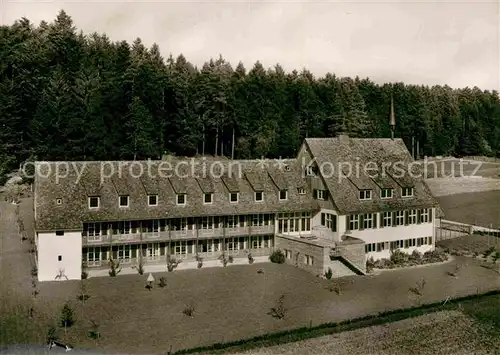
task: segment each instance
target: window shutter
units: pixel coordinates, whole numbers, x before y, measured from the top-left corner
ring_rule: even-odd
[[[396,218],[397,216],[396,211],[393,211],[392,214],[392,226],[396,226],[398,225],[397,222],[397,218]]]
[[[433,212],[433,208],[431,208],[427,209],[427,210],[429,214],[429,222],[432,222]]]
[[[380,212],[379,215],[379,227],[382,228],[384,227],[384,212]]]
[[[409,211],[405,210],[407,211],[404,211],[404,224],[406,225],[410,224],[408,223],[409,221]]]
[[[360,214],[359,217],[359,230],[363,230],[364,228],[364,214]]]
[[[417,223],[419,224],[421,223],[422,209],[418,209],[417,212]]]
[[[318,198],[318,190],[317,189],[313,189],[313,198],[316,199]]]
[[[332,215],[332,231],[336,232],[337,230],[337,217],[336,215]]]
[[[324,226],[325,226],[326,222],[325,217],[325,213],[321,213],[321,225]]]
[[[375,228],[376,230],[377,226],[377,217],[378,213],[374,213],[372,214],[373,224],[373,228]]]
[[[329,199],[329,192],[328,190],[324,190],[324,200],[328,201]]]

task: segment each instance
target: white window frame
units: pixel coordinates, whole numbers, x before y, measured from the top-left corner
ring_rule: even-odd
[[[397,226],[401,226],[405,225],[405,212],[403,211],[396,211],[396,221],[395,225]]]
[[[125,208],[129,207],[130,203],[130,196],[128,195],[121,195],[117,198],[119,199],[118,203],[119,201],[119,207],[121,208]],[[121,202],[122,202],[122,198],[126,198],[127,202],[127,204],[126,205],[122,205]]]
[[[389,227],[393,226],[392,219],[392,212],[383,212],[382,216],[383,218],[383,223],[382,227]]]
[[[187,255],[187,241],[176,241],[174,244],[174,255],[177,257],[185,258]]]
[[[148,195],[148,205],[151,206],[158,206],[158,195]],[[154,197],[155,199],[155,203],[153,204],[151,204],[151,197]]]
[[[362,200],[371,200],[372,198],[372,190],[366,189],[364,190],[360,190],[359,193],[359,199]]]
[[[303,188],[298,188],[298,194],[300,195],[304,195],[306,194],[306,190]]]
[[[131,246],[126,244],[122,245],[119,245],[118,248],[118,259],[121,261],[119,262],[128,263],[131,261]]]
[[[363,219],[363,229],[372,229],[374,225],[374,217],[372,213],[368,213],[370,214],[364,214]]]
[[[56,203],[57,205],[61,205],[63,201],[62,202],[62,198],[56,198]]]
[[[204,193],[203,198],[203,204],[213,204],[213,193]],[[206,200],[207,196],[210,196],[210,200],[208,203]]]
[[[101,258],[102,254],[101,247],[89,247],[87,250],[87,265],[90,266],[96,266],[101,265]],[[89,256],[92,255],[92,258]]]
[[[381,199],[388,199],[393,198],[393,189],[391,188],[383,188],[385,189],[381,189]]]
[[[148,260],[158,260],[160,257],[160,248],[159,243],[148,243],[146,247],[146,253]]]
[[[176,204],[178,205],[182,205],[180,206],[186,205],[187,197],[187,195],[185,194],[177,194],[176,197]],[[179,203],[179,199],[182,195],[184,198],[184,199],[183,203]]]
[[[131,221],[120,221],[119,224],[119,230],[118,230],[120,233],[120,229],[123,229],[123,233],[121,233],[119,234],[126,235],[132,234],[132,228]],[[127,232],[128,230],[128,234]]]
[[[227,218],[227,228],[230,229],[235,229],[239,227],[239,216],[235,215],[228,215]]]
[[[229,194],[229,199],[230,203],[238,203],[239,201],[239,192],[233,192]],[[233,195],[236,195],[236,201],[233,201],[232,199]]]
[[[98,209],[100,206],[100,196],[89,196],[88,201],[88,203],[89,209]],[[97,198],[97,206],[91,206],[91,200],[95,198],[96,200]]]
[[[254,194],[254,198],[255,202],[263,202],[264,200],[264,192],[262,191],[256,191]],[[261,198],[262,199],[257,199],[257,195],[260,194]]]
[[[359,228],[359,222],[360,220],[359,215],[349,215],[349,221],[348,219],[349,225],[349,230],[358,230]]]
[[[412,197],[414,196],[414,188],[412,187],[408,187],[406,188],[402,188],[401,191],[401,195],[403,198]]]
[[[320,200],[325,200],[326,195],[326,191],[324,190],[318,190],[320,189],[316,190],[317,195],[317,199]]]
[[[307,253],[304,257],[304,263],[309,266],[313,266],[314,264],[314,257],[310,255],[307,255]]]
[[[202,217],[201,229],[204,230],[213,230],[215,227],[214,220],[214,216],[204,216],[206,217]]]
[[[408,211],[408,224],[417,224],[417,220],[418,214],[416,209],[412,209]]]
[[[317,174],[315,174],[313,166],[307,166],[306,169],[306,175],[309,176],[314,176]]]
[[[99,241],[101,240],[102,232],[101,223],[97,222],[89,222],[91,223],[87,223],[87,240],[90,241]],[[98,231],[97,233],[95,232]]]
[[[420,214],[420,223],[429,223],[430,219],[430,209],[421,209]]]
[[[288,200],[288,190],[279,190],[279,200],[282,201]],[[285,195],[285,198],[282,198],[282,193],[286,194]]]

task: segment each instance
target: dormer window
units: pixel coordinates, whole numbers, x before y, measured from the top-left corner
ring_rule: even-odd
[[[258,202],[262,202],[264,200],[263,193],[262,191],[257,191],[259,192],[255,192],[255,201]]]
[[[326,200],[327,198],[327,191],[323,190],[315,189],[313,193],[314,194],[314,198],[318,200]]]
[[[303,188],[298,188],[298,194],[300,195],[304,195],[306,194],[306,190]]]
[[[306,175],[309,176],[314,176],[316,175],[314,170],[315,170],[313,166],[307,166],[306,169]]]
[[[385,188],[381,190],[381,198],[384,199],[388,199],[393,197],[393,189],[391,188]]]
[[[96,196],[92,196],[88,198],[89,208],[93,209],[98,208],[99,208],[100,204],[100,197]]]
[[[158,204],[158,196],[156,195],[149,195],[148,198],[148,205],[151,206],[157,206]]]
[[[62,198],[57,198],[56,200],[56,204],[59,205],[63,204],[62,203]]]
[[[279,195],[279,200],[284,201],[282,200],[287,200],[287,190],[280,190]]]
[[[124,195],[119,197],[119,207],[128,207],[129,205],[129,197],[128,195]]]
[[[287,172],[291,171],[291,168],[287,165],[285,165],[284,170]]]
[[[204,204],[212,204],[213,202],[213,194],[211,193],[206,193],[204,194],[204,198],[203,200]]]
[[[412,197],[414,195],[414,191],[413,187],[404,187],[406,188],[402,188],[402,192],[401,193],[402,197]]]
[[[372,197],[372,190],[360,190],[359,193],[359,199],[362,200],[370,200]]]
[[[177,205],[185,205],[186,203],[186,194],[178,194],[177,197]]]
[[[232,193],[231,192],[229,198],[231,203],[237,203],[239,199],[239,193],[235,192]]]

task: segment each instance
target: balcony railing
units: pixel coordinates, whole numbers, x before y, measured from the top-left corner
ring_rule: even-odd
[[[98,236],[83,236],[83,245],[98,245],[115,243],[138,242],[153,242],[173,240],[199,239],[216,238],[242,236],[259,235],[274,234],[275,225],[267,225],[265,226],[232,227],[205,229],[201,228],[199,230],[193,229],[151,232],[135,233],[109,234]]]

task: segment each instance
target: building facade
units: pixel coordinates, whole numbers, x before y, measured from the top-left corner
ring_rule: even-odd
[[[285,253],[286,261],[319,275],[329,268],[338,276],[350,273],[364,274],[367,257],[386,258],[394,248],[411,253],[414,249],[423,252],[434,249],[434,225],[437,203],[419,174],[404,143],[397,139],[356,139],[341,136],[334,138],[305,139],[296,159],[280,160],[232,160],[199,158],[172,159],[160,161],[105,162],[36,162],[34,205],[38,270],[39,281],[80,279],[83,267],[92,275],[93,270],[109,269],[109,259],[120,262],[121,267],[143,264],[147,267],[166,264],[167,260],[180,259],[184,267],[195,267],[201,257],[205,266],[220,265],[219,258],[231,256],[234,263],[248,263],[250,259],[264,262],[273,251],[279,249]]]

